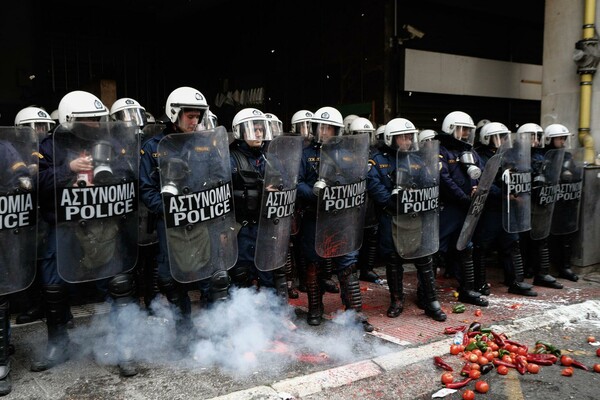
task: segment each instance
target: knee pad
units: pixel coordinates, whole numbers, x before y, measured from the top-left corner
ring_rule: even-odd
[[[221,270],[214,273],[210,278],[210,290],[209,288],[210,296],[210,301],[214,301],[223,300],[228,297],[228,291],[230,284],[230,278],[227,271]]]
[[[248,286],[250,283],[250,266],[245,263],[235,264],[235,266],[229,270],[229,275],[231,278],[231,282],[237,286],[244,287]]]
[[[109,282],[109,293],[112,298],[133,297],[135,290],[135,284],[132,275],[124,273],[113,276]]]

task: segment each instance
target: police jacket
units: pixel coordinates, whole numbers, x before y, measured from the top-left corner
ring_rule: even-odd
[[[56,130],[43,139],[39,147],[39,184],[38,188],[40,208],[43,217],[49,224],[56,224],[55,182],[61,187],[73,186],[77,182],[78,173],[71,170],[69,165],[71,161],[81,156],[83,152],[90,155],[95,144],[99,143],[99,139],[86,139],[79,135],[73,134],[63,126],[59,126]],[[133,166],[127,163],[126,158],[129,156],[118,139],[113,137],[102,141],[108,143],[113,149],[113,158],[111,162],[112,179],[102,184],[112,184],[114,180],[118,181],[122,178],[133,179],[133,174],[130,173]],[[61,140],[61,148],[55,151],[55,140]]]
[[[232,176],[232,181],[236,219],[238,222],[257,223],[259,218],[266,162],[263,151],[264,145],[257,149],[249,147],[245,141],[235,141],[230,147],[230,157]]]
[[[319,175],[319,168],[321,144],[314,141],[309,145],[303,149],[303,150],[299,172],[297,192],[297,196],[298,206],[302,208],[302,210],[310,212],[314,215],[316,215],[317,197],[313,192],[313,185],[317,182]]]
[[[471,199],[470,195],[473,188],[478,184],[478,180],[471,179],[466,170],[465,166],[459,160],[460,155],[465,151],[471,151],[478,166],[483,169],[482,161],[479,156],[468,143],[457,140],[451,135],[437,135],[440,142],[440,161],[441,165],[440,174],[440,199],[442,204],[453,204],[465,208],[470,206]]]
[[[175,124],[168,123],[164,130],[160,133],[150,138],[142,144],[140,155],[139,185],[140,197],[145,206],[152,212],[159,215],[163,215],[163,207],[160,184],[160,175],[158,167],[158,145],[161,139],[167,135],[173,133],[183,133]]]
[[[0,140],[0,160],[1,164],[0,171],[0,194],[4,195],[12,193],[19,187],[19,178],[24,177],[29,177],[30,175],[26,164],[20,155],[11,143],[5,140]]]

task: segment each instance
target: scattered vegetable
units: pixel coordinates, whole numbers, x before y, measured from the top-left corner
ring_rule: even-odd
[[[434,364],[439,367],[444,369],[445,370],[449,371],[453,371],[452,367],[445,362],[441,357],[437,356],[435,356],[434,359]]]

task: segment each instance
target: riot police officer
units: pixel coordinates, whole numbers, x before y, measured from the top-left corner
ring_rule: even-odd
[[[282,277],[285,291],[278,294],[287,296],[287,283],[282,270],[276,270],[276,277],[271,271],[259,271],[254,264],[262,190],[262,184],[265,174],[265,144],[273,138],[269,124],[272,119],[268,119],[260,110],[253,108],[244,108],[233,117],[232,130],[235,140],[230,147],[230,155],[236,220],[240,227],[238,234],[238,259],[235,265],[229,272],[233,284],[239,287],[250,287],[255,280],[259,286],[282,288],[281,281]],[[274,279],[278,281],[277,286]]]
[[[319,271],[323,266],[325,259],[317,254],[316,245],[324,246],[325,244],[316,242],[317,206],[323,187],[320,175],[320,167],[323,143],[342,136],[344,126],[342,117],[339,111],[332,107],[322,107],[315,112],[312,119],[314,139],[303,151],[298,182],[298,197],[302,203],[303,211],[302,226],[301,230],[303,250],[307,260],[306,283],[307,287],[308,307],[307,324],[312,325],[320,325],[324,309],[322,299],[323,293],[318,280]],[[370,332],[374,329],[362,312],[362,298],[359,281],[356,271],[356,266],[358,255],[358,248],[333,259],[341,288],[340,295],[343,303],[347,309],[351,309],[357,312],[357,317],[362,324],[365,331]],[[368,148],[365,148],[365,168],[367,163]],[[347,225],[339,229],[349,229]],[[355,227],[362,230],[362,225]]]
[[[46,370],[67,360],[71,356],[67,324],[69,313],[69,295],[66,279],[72,282],[94,281],[107,283],[108,292],[113,302],[113,311],[134,303],[135,290],[133,279],[126,272],[135,265],[136,251],[131,251],[130,240],[135,240],[137,235],[126,232],[130,220],[137,225],[128,215],[138,216],[133,207],[123,215],[102,219],[85,219],[78,221],[67,222],[61,197],[61,204],[55,203],[55,189],[67,194],[74,186],[83,191],[93,178],[101,185],[124,185],[131,187],[136,184],[137,174],[136,151],[135,132],[125,138],[116,134],[107,138],[101,137],[102,128],[108,119],[109,110],[97,97],[88,92],[76,90],[66,94],[59,103],[59,121],[61,125],[40,143],[39,187],[41,199],[40,206],[43,217],[49,225],[48,241],[41,264],[41,271],[48,337],[47,350],[43,358],[32,363],[31,370],[35,372]],[[119,356],[119,371],[122,376],[132,376],[137,374],[137,368],[131,355],[126,349]],[[78,243],[77,250],[70,245],[75,239]],[[100,249],[96,242],[104,242]],[[114,158],[115,164],[110,165]]]
[[[505,282],[509,287],[508,292],[528,296],[537,296],[531,285],[524,282],[523,264],[520,247],[518,233],[508,232],[503,228],[503,185],[507,182],[503,181],[504,172],[498,171],[496,177],[489,190],[485,205],[473,236],[473,255],[475,270],[475,289],[483,295],[490,295],[490,287],[486,279],[486,258],[496,246],[505,272]],[[497,122],[488,122],[480,128],[479,137],[479,145],[475,147],[485,166],[489,159],[495,155],[504,140],[510,140],[511,133],[504,124]],[[515,144],[515,149],[519,146]]]
[[[440,221],[440,238],[439,248],[447,266],[456,261],[460,267],[460,278],[459,297],[460,301],[480,306],[487,306],[489,302],[481,297],[481,293],[476,291],[472,253],[472,246],[468,246],[457,254],[457,260],[448,257],[454,250],[471,202],[471,197],[477,186],[482,166],[480,158],[473,148],[475,128],[472,118],[467,114],[461,111],[453,111],[444,118],[441,131],[438,137],[440,141],[440,200],[441,204]]]
[[[140,171],[140,197],[149,211],[155,215],[156,229],[158,236],[158,252],[157,257],[159,290],[176,310],[176,331],[181,341],[179,344],[180,350],[184,350],[190,337],[192,327],[191,314],[191,303],[188,293],[188,286],[174,278],[169,255],[167,228],[165,221],[165,210],[163,202],[163,193],[169,194],[178,190],[167,180],[161,184],[161,172],[167,177],[169,171],[178,169],[166,165],[163,169],[159,168],[159,144],[173,134],[193,133],[197,130],[209,107],[203,94],[195,88],[184,86],[172,91],[167,98],[165,105],[166,125],[162,132],[151,137],[141,146]],[[226,269],[212,275],[209,281],[205,280],[200,282],[200,289],[203,297],[211,301],[226,297],[229,286],[229,280]],[[207,246],[207,243],[194,243],[196,247]],[[173,254],[184,250],[173,248]],[[179,243],[172,243],[177,247]]]
[[[438,181],[437,157],[438,151],[437,142],[428,144],[436,151],[419,153],[418,131],[412,122],[404,118],[396,118],[389,121],[385,127],[384,138],[387,151],[382,151],[372,157],[373,165],[369,172],[368,189],[372,198],[379,207],[380,251],[386,262],[386,272],[390,295],[390,304],[386,315],[391,318],[398,317],[404,307],[403,276],[404,264],[413,260],[417,269],[419,285],[418,290],[419,303],[427,315],[437,321],[445,321],[447,316],[442,310],[436,294],[432,255],[437,249],[437,205]],[[430,156],[421,157],[421,153]]]
[[[368,204],[365,219],[365,231],[363,236],[366,240],[361,247],[359,254],[360,272],[358,279],[374,283],[380,282],[380,277],[374,270],[377,257],[378,237],[378,223],[374,203],[367,198]],[[370,139],[369,158],[370,162],[379,151],[377,147],[377,140],[375,136],[375,129],[372,123],[367,118],[361,117],[357,117],[350,123],[349,134],[368,134]]]

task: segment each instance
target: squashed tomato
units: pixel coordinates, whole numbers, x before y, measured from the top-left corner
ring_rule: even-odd
[[[540,368],[540,366],[536,364],[530,363],[528,364],[527,365],[527,371],[532,374],[536,374],[539,372]]]
[[[573,375],[573,368],[571,367],[566,367],[561,371],[561,375],[569,377]]]

